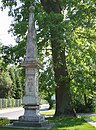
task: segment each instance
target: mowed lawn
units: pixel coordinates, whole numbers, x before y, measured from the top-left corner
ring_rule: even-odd
[[[96,116],[90,116],[89,118],[96,122]]]
[[[59,118],[55,119],[57,118],[53,119],[55,118],[51,119],[50,117],[49,121],[50,120],[55,123],[55,124],[51,130],[96,130],[96,128],[87,123],[82,117],[77,117],[79,118]]]
[[[50,117],[46,117],[46,121],[47,119],[50,123],[51,122],[55,124],[49,129],[52,130],[96,130],[96,128],[92,126],[85,121],[83,117],[71,118],[58,118]],[[47,116],[50,115],[54,114],[54,110],[51,110],[42,112],[41,113]],[[0,130],[31,130],[29,128],[21,129],[22,128],[17,129],[9,128],[0,128]],[[33,130],[45,130],[48,128],[38,128],[40,129],[33,128]]]

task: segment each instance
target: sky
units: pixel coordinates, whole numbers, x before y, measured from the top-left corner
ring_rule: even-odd
[[[2,12],[0,9],[0,42],[4,44],[2,45],[10,45],[11,43],[12,46],[16,45],[16,43],[14,37],[12,33],[8,33],[9,28],[13,18],[8,16],[8,9],[4,9]],[[2,4],[1,3],[0,1],[0,8]]]

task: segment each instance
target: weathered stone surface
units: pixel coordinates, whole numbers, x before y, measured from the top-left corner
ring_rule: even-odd
[[[35,7],[30,6],[30,7],[29,20],[28,34],[27,37],[27,44],[26,55],[26,59],[24,60],[28,61],[32,61],[33,59],[37,59],[37,52],[36,39],[36,34],[35,25],[34,18],[34,14],[33,10],[35,9],[31,9]]]
[[[42,66],[38,60],[36,60],[32,59],[31,61],[25,60],[22,64],[23,67],[28,67],[37,68],[39,68],[37,69],[42,68]]]
[[[31,104],[35,105],[34,104],[38,105],[39,103],[39,99],[37,94],[37,96],[35,95],[30,94],[32,93],[28,93],[31,95],[25,95],[23,98],[23,104],[25,105],[29,104],[27,105],[33,105]]]
[[[36,128],[41,127],[45,127],[46,128],[50,126],[50,124],[46,121],[41,122],[37,122],[25,121],[19,122],[21,121],[15,121],[14,126],[17,126],[23,128],[21,127],[26,127],[24,128],[29,127],[29,128],[32,127],[38,127]]]
[[[34,20],[34,13],[31,5],[31,7],[30,7],[29,22],[28,35],[27,39],[27,43],[26,58],[24,62],[22,63],[22,66],[26,67],[25,68],[25,80],[26,78],[25,85],[25,94],[23,98],[23,103],[25,111],[23,116],[19,117],[19,120],[13,123],[14,126],[23,126],[27,127],[25,126],[32,127],[40,127],[46,123],[47,122],[43,119],[45,118],[39,114],[39,105],[38,88],[38,70],[41,66],[41,65],[38,60],[37,58],[37,54],[36,39],[35,25]]]

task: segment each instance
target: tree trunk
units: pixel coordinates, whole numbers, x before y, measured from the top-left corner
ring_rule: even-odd
[[[56,26],[54,25],[55,23],[53,22],[53,28],[50,28],[51,41],[52,51],[53,63],[55,79],[56,85],[57,85],[56,90],[56,107],[55,116],[76,116],[75,111],[74,112],[71,99],[70,88],[70,80],[68,76],[67,68],[66,64],[65,47],[63,46],[61,46],[61,41],[64,41],[63,37],[63,33],[64,33],[62,28],[58,26],[60,22],[62,22],[63,19],[58,20],[58,15],[58,13],[60,16],[61,12],[61,7],[58,1],[59,0],[48,0],[44,1],[46,0],[41,0],[41,2],[44,8],[47,13],[54,12],[57,16],[55,15],[57,17],[56,20],[57,20],[56,22]]]
[[[57,40],[56,42],[51,32],[52,41],[51,39],[52,51],[53,61],[54,71],[55,77],[55,81],[57,85],[56,90],[56,107],[55,116],[76,116],[76,114],[73,108],[72,103],[70,89],[70,81],[67,70],[66,61],[65,50],[65,46],[63,49],[60,44],[60,42],[59,44]]]

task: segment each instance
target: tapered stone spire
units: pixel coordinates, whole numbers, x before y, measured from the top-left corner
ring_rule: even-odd
[[[30,13],[29,11],[29,22],[28,27],[27,42],[26,57],[24,63],[23,61],[22,66],[30,66],[30,64],[32,68],[32,66],[35,67],[33,66],[40,68],[42,67],[40,63],[37,58],[37,51],[36,36],[35,22],[34,17],[34,9],[35,11],[34,6],[31,5],[29,9]]]
[[[38,61],[37,56],[36,38],[35,24],[34,17],[34,7],[32,6],[30,6],[29,21],[28,32],[27,39],[27,43],[26,56],[25,60],[22,64],[25,68],[25,80],[26,78],[25,85],[25,94],[23,98],[23,103],[25,111],[23,116],[20,117],[19,120],[13,123],[14,126],[18,126],[33,127],[40,127],[46,124],[46,121],[45,121],[43,116],[40,115],[39,110],[39,105],[38,88],[38,70],[41,65]]]
[[[31,61],[35,59],[36,61],[37,59],[37,51],[36,38],[35,22],[34,19],[34,7],[32,6],[30,6],[29,11],[30,9],[29,18],[29,24],[28,29],[27,42],[26,58],[26,61]]]

